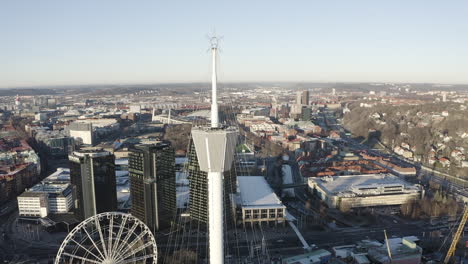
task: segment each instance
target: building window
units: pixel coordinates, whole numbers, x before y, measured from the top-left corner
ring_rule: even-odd
[[[251,210],[245,210],[245,219],[250,219],[251,217]]]
[[[261,212],[261,218],[267,218],[267,214],[268,210],[266,209],[262,209]]]
[[[283,210],[278,210],[278,217],[283,217],[284,213],[283,214]]]
[[[258,219],[259,217],[259,211],[260,210],[257,209],[253,210],[253,217],[254,219]]]

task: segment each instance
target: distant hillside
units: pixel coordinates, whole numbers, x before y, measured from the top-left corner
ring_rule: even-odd
[[[24,88],[20,89],[0,89],[0,96],[13,96],[18,95],[22,96],[41,95],[51,95],[56,94],[56,91],[52,89],[43,89]]]
[[[356,136],[366,138],[370,135],[375,137],[387,146],[407,157],[439,169],[447,171],[454,175],[468,177],[468,168],[462,168],[462,162],[466,160],[468,148],[468,110],[466,105],[451,103],[430,103],[416,106],[402,106],[380,105],[368,108],[355,104],[350,106],[351,112],[346,114],[343,119],[344,126]]]

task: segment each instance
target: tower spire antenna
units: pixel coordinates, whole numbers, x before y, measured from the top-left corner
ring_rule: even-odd
[[[219,123],[217,96],[217,84],[216,59],[220,38],[215,36],[209,38],[211,46],[212,56],[212,93],[211,116],[211,128],[192,128],[192,136],[196,151],[197,157],[201,171],[207,172],[208,192],[208,216],[209,238],[209,254],[210,264],[224,264],[224,220],[223,216],[224,208],[224,199],[223,188],[224,184],[223,173],[231,169],[233,162],[237,136],[237,131],[230,129],[221,127]]]
[[[219,45],[219,41],[223,38],[216,36],[214,32],[213,34],[209,39],[211,48],[212,56],[212,98],[211,103],[212,101],[211,108],[211,127],[214,128],[218,128],[219,126],[219,114],[217,98],[217,66],[216,64],[217,60],[217,56]]]

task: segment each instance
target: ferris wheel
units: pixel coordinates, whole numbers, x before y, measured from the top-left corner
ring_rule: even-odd
[[[148,227],[140,220],[129,214],[114,212],[105,212],[91,217],[78,224],[65,238],[60,247],[55,260],[55,264],[93,263],[112,264],[116,264],[157,263],[157,247],[154,237]]]

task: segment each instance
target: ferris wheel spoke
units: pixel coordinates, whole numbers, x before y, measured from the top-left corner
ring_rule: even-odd
[[[109,262],[114,264],[157,263],[157,248],[153,234],[141,220],[131,215],[118,212],[106,212],[88,218],[79,224],[66,236],[57,253],[54,263],[59,264],[67,263],[68,264],[100,264]]]
[[[138,222],[135,222],[130,230],[129,230],[124,239],[117,248],[118,249],[114,252],[118,252],[124,248],[128,240],[131,236],[138,225]]]
[[[135,250],[133,250],[122,257],[123,260],[127,260],[125,259],[131,256],[131,255],[139,252],[147,247],[152,246],[153,244],[152,242],[148,242],[139,247]],[[122,252],[125,253],[129,250],[124,251],[126,252]]]
[[[77,259],[91,263],[95,263],[100,264],[101,262],[102,261],[98,261],[90,259],[75,255],[65,252],[62,253],[62,254],[69,257],[73,259]]]
[[[90,251],[84,246],[82,245],[78,242],[72,238],[69,240],[73,242],[86,251],[97,259],[101,261],[103,261],[103,259],[99,257]]]
[[[86,234],[87,235],[89,239],[92,243],[95,248],[104,260],[105,257],[99,248],[94,241],[94,239],[92,239],[85,226],[83,229]]]
[[[117,262],[117,264],[123,264],[130,263],[138,261],[143,260],[150,258],[154,258],[156,256],[153,254],[148,254],[150,255],[146,255],[130,259],[127,259]]]
[[[97,229],[100,237],[101,243],[104,253],[104,254],[107,258],[108,256],[105,240],[104,240],[101,228],[98,217],[96,217],[94,223],[95,221],[96,227]]]
[[[130,243],[128,245],[122,252],[122,255],[129,251],[137,242],[141,241],[141,240],[147,233],[147,231],[145,230],[140,234]],[[138,252],[139,250],[138,251],[134,251],[134,252]]]
[[[120,227],[117,235],[115,243],[113,244],[112,251],[112,257],[115,252],[117,248],[119,242],[123,231],[125,226],[126,220],[127,222],[128,217],[123,217],[123,219],[121,223],[120,222]]]
[[[112,255],[112,242],[113,226],[113,217],[111,214],[110,218],[109,229],[109,234],[108,245],[109,255],[113,256]]]

